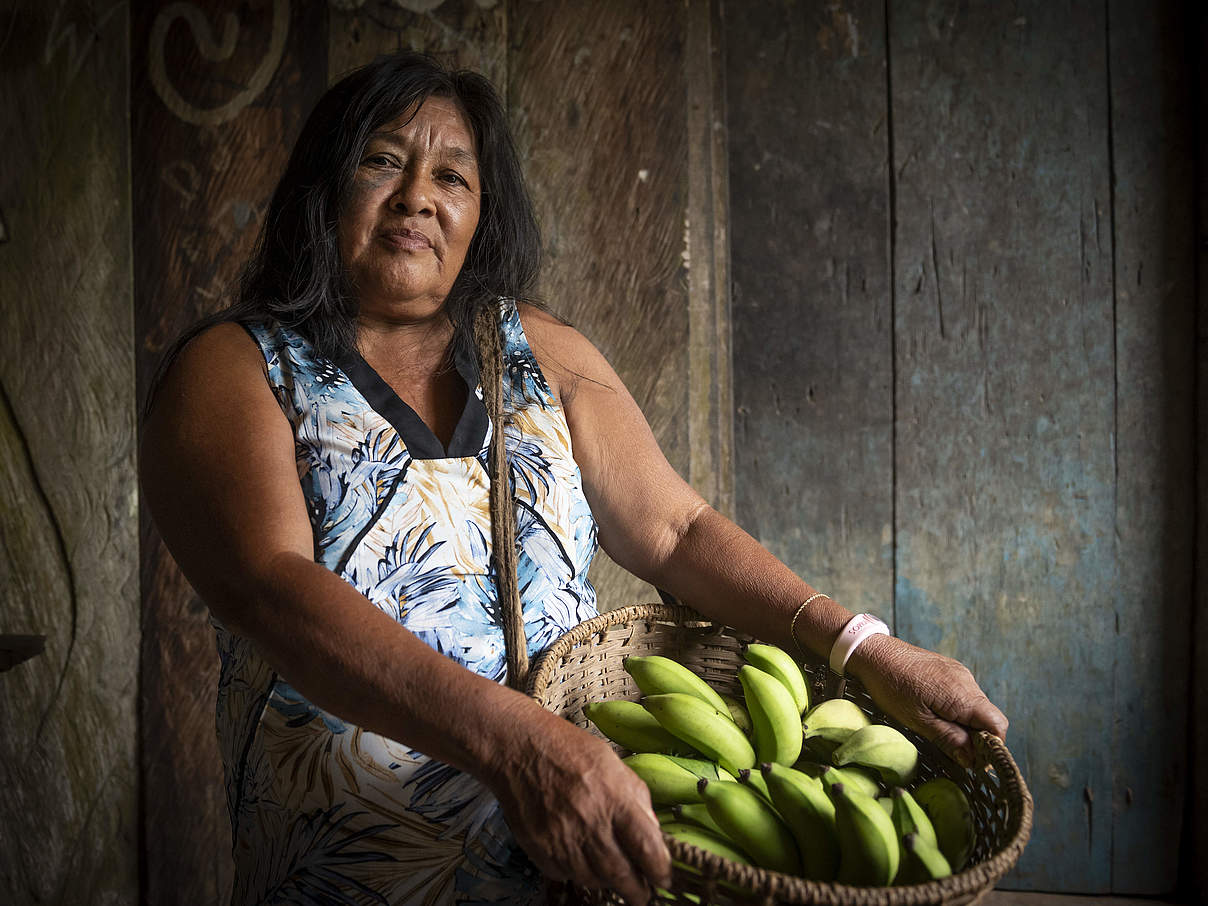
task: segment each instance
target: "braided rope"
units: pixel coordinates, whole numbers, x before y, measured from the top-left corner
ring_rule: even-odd
[[[490,509],[492,541],[492,560],[495,571],[498,603],[500,607],[506,654],[508,685],[523,691],[530,671],[522,607],[518,590],[514,503],[510,492],[509,471],[504,434],[505,413],[503,386],[503,353],[497,307],[486,304],[475,313],[473,328],[485,404],[492,423],[492,434],[489,451]]]

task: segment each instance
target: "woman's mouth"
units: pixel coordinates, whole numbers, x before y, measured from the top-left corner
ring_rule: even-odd
[[[431,248],[431,243],[427,236],[420,231],[400,228],[387,230],[381,233],[382,238],[393,247],[402,250],[419,250]]]

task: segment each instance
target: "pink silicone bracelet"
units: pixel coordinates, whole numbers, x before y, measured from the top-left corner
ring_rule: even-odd
[[[889,628],[883,621],[868,613],[855,615],[842,629],[830,652],[829,663],[831,670],[840,676],[844,675],[845,666],[851,655],[862,642],[870,636],[878,634],[891,635]]]

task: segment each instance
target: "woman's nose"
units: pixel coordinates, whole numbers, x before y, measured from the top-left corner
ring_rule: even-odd
[[[398,212],[411,215],[415,214],[432,212],[432,198],[431,187],[422,176],[405,175],[390,198],[391,207]]]

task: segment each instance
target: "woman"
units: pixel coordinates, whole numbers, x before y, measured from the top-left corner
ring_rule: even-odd
[[[235,902],[540,902],[540,873],[616,890],[636,905],[669,879],[669,862],[645,788],[602,741],[542,709],[516,689],[526,658],[596,610],[586,572],[598,540],[618,563],[709,615],[770,641],[826,659],[853,615],[806,584],[695,494],[670,468],[632,398],[598,351],[576,331],[523,300],[536,276],[538,237],[502,109],[488,82],[470,73],[448,73],[424,56],[396,53],[353,73],[325,94],[308,120],[274,196],[236,305],[192,330],[170,354],[146,416],[141,462],[143,489],[166,543],[214,616],[222,664],[217,715],[234,836]],[[970,751],[967,726],[1005,733],[1006,721],[959,663],[877,634],[850,651],[847,665],[885,709],[964,759]]]

